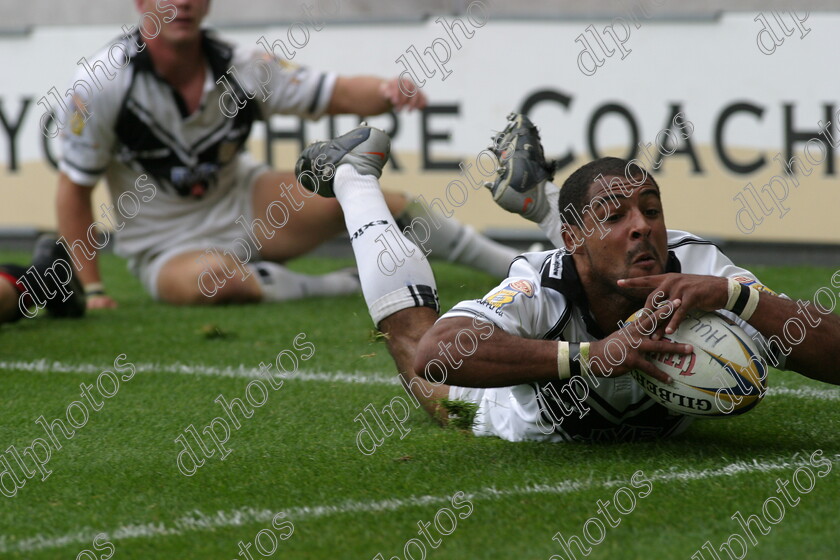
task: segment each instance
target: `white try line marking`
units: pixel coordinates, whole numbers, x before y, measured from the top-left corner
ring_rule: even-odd
[[[444,504],[450,503],[451,495],[425,495],[366,502],[350,500],[330,505],[289,507],[275,510],[259,509],[247,506],[229,510],[219,510],[210,514],[197,510],[191,510],[170,523],[154,522],[123,525],[108,529],[94,530],[87,527],[57,536],[46,536],[40,533],[30,537],[19,538],[8,535],[0,535],[0,549],[1,553],[51,549],[69,545],[89,544],[97,534],[105,533],[105,540],[114,541],[130,538],[151,538],[184,534],[245,525],[267,523],[279,512],[284,512],[286,520],[297,521],[344,514],[393,511],[409,507]],[[790,457],[763,461],[737,462],[713,469],[659,470],[646,477],[652,482],[694,481],[757,473],[766,473],[811,465],[809,461],[801,459],[802,454],[798,453]],[[619,479],[583,480],[562,480],[554,483],[503,488],[485,487],[472,492],[464,492],[467,500],[489,501],[511,497],[540,494],[557,495],[598,488],[608,489],[617,486],[630,484],[629,480]],[[840,463],[840,454],[830,458],[832,464]]]
[[[134,363],[137,373],[161,373],[185,375],[252,379],[261,378],[260,369],[241,366],[233,367],[222,367],[184,364]],[[335,382],[374,385],[398,385],[397,374],[373,374],[357,372],[317,372],[305,370],[298,370],[292,374],[279,374],[284,379],[290,381],[295,380],[325,382]],[[93,364],[69,364],[55,361],[37,360],[28,362],[18,361],[0,361],[0,371],[21,371],[47,373],[97,374],[112,367]],[[272,369],[271,373],[276,376],[276,370]]]
[[[242,366],[232,367],[222,367],[189,364],[133,363],[138,373],[161,373],[185,375],[253,379],[260,377],[259,370]],[[389,386],[396,386],[400,384],[396,373],[328,372],[318,372],[306,370],[298,370],[295,374],[281,376],[288,381],[336,382],[354,384]],[[0,361],[0,371],[22,371],[47,373],[98,374],[112,366],[92,364],[69,364],[57,361],[37,360],[28,362],[20,361]],[[766,394],[828,401],[840,401],[840,390],[805,387],[771,386]]]

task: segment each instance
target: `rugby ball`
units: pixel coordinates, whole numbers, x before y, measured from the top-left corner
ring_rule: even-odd
[[[673,384],[667,385],[639,370],[635,370],[630,373],[649,396],[667,408],[685,415],[704,417],[722,417],[738,415],[749,411],[759,403],[766,392],[767,366],[755,343],[742,328],[725,317],[714,312],[695,311],[688,314],[674,333],[662,339],[692,345],[694,352],[690,354],[648,354],[648,360],[674,380]],[[628,323],[635,321],[641,310],[628,319]]]

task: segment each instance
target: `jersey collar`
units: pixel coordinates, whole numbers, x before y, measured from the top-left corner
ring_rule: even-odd
[[[555,290],[561,293],[570,303],[581,311],[581,316],[590,335],[601,340],[605,335],[592,316],[587,297],[571,255],[561,248],[544,264],[541,275],[541,286]],[[681,269],[681,264],[673,251],[669,251],[665,273],[679,273]]]
[[[219,39],[213,31],[204,29],[201,36],[202,47],[213,76],[213,83],[217,82],[230,69],[234,51],[231,45],[226,42]],[[137,70],[142,71],[149,72],[159,77],[155,71],[148,50],[144,49],[134,54],[133,62]],[[135,31],[136,36],[135,40],[143,41],[139,31]]]

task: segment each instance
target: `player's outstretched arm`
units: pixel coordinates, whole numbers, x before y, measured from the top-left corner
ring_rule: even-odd
[[[328,114],[356,114],[366,116],[378,115],[393,110],[404,110],[421,109],[426,106],[427,100],[422,91],[414,84],[410,84],[415,89],[400,87],[396,78],[386,79],[370,76],[342,77],[337,78],[327,110]],[[414,95],[407,95],[403,90],[414,91]]]
[[[91,201],[93,188],[74,183],[66,174],[60,172],[57,197],[57,212],[59,233],[66,241],[69,249],[75,256],[73,260],[82,264],[82,268],[77,271],[80,280],[85,288],[102,284],[97,258],[96,249],[90,246],[87,237],[88,230],[93,222],[92,207]],[[104,294],[98,295],[94,293],[87,297],[87,309],[104,308],[113,308],[118,305],[113,299]],[[77,244],[82,243],[82,248]],[[73,245],[78,247],[74,250]]]
[[[507,333],[491,323],[464,317],[441,318],[428,330],[420,341],[415,354],[414,371],[434,382],[439,382],[441,363],[447,372],[446,384],[468,387],[501,387],[536,381],[543,381],[557,378],[557,342],[553,341],[525,339]]]
[[[564,366],[569,366],[568,353],[557,352],[562,342],[538,339],[529,339],[510,334],[487,321],[462,317],[450,317],[439,320],[420,340],[415,356],[414,371],[432,381],[467,387],[503,387],[526,383],[557,380]],[[679,304],[678,300],[631,324],[601,340],[590,343],[587,370],[597,377],[612,377],[625,374],[634,369],[641,369],[665,383],[670,383],[670,377],[646,359],[646,353],[653,352],[687,354],[693,351],[692,346],[663,340],[653,340],[641,333],[653,331],[651,321],[663,321]],[[446,379],[441,382],[442,369],[446,371]],[[614,355],[622,357],[616,364]]]
[[[787,358],[785,369],[797,372],[807,377],[840,386],[840,317],[832,312],[822,316],[811,302],[793,301],[762,291],[759,296],[759,302],[755,312],[748,322],[767,338],[776,337],[783,342],[790,338],[784,331],[789,328],[789,333],[796,337],[804,334],[804,339],[800,343],[791,345],[791,351]],[[790,328],[785,326],[793,317],[806,327],[803,334],[796,326]]]
[[[785,368],[820,381],[840,385],[840,370],[837,366],[840,361],[840,316],[833,313],[821,314],[811,302],[793,301],[763,291],[758,293],[758,305],[746,321],[768,339],[775,339],[785,342],[784,346],[790,346]],[[712,276],[671,273],[660,275],[620,280],[619,286],[628,289],[638,289],[650,294],[648,304],[652,295],[661,292],[668,298],[679,298],[683,300],[682,308],[675,312],[665,331],[673,332],[687,312],[696,309],[707,311],[725,309],[729,298],[728,289],[728,279]],[[803,334],[797,325],[785,327],[793,318],[806,328]],[[800,342],[791,345],[787,342],[792,336],[798,338],[805,335]],[[785,334],[786,327],[790,332]]]

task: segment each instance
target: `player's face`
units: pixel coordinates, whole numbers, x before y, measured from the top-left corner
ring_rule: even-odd
[[[593,211],[583,215],[584,224],[594,232],[586,237],[578,252],[586,260],[589,278],[618,291],[616,283],[618,279],[660,274],[665,271],[667,260],[667,235],[659,190],[649,178],[639,186],[635,186],[622,176],[607,176],[605,181],[613,183],[607,186],[602,183],[593,183],[588,190],[592,201],[599,197],[605,204],[593,204]],[[601,233],[607,229],[608,233],[601,239]],[[600,221],[602,229],[595,223]],[[621,182],[621,186],[617,185],[616,179]]]
[[[136,0],[138,10],[142,13],[149,12],[155,14],[161,25],[160,30],[154,28],[155,24],[148,17],[143,20],[147,28],[145,32],[145,36],[152,36],[159,32],[158,37],[165,41],[174,45],[189,43],[197,40],[200,36],[201,23],[208,13],[209,7],[209,0]]]

